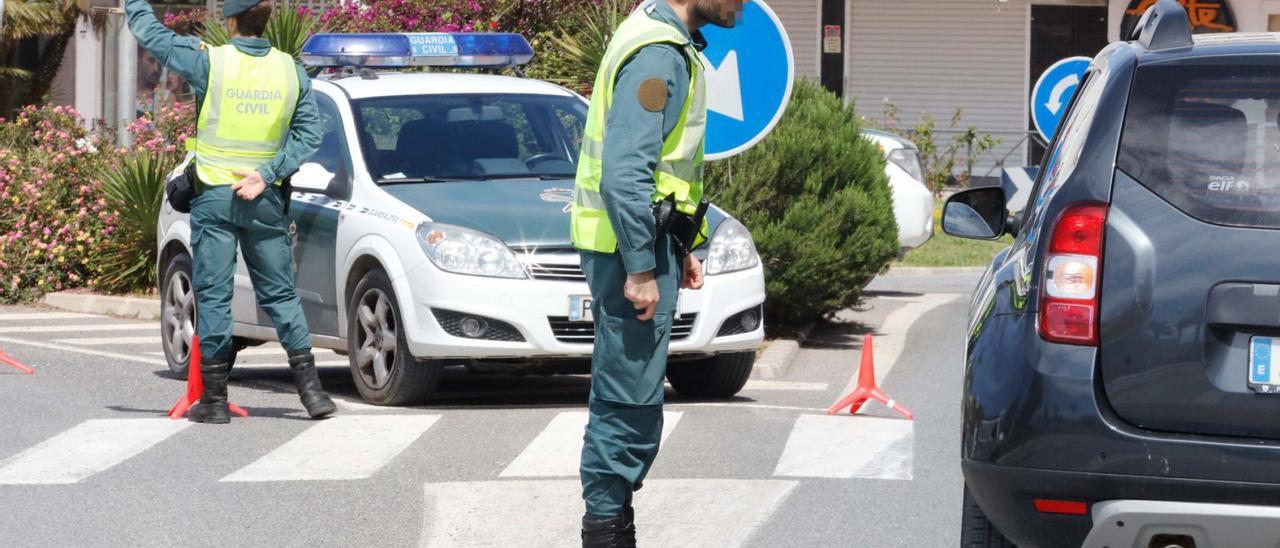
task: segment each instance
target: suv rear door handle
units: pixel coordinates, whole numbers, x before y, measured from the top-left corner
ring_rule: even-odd
[[[1206,319],[1208,324],[1273,328],[1280,328],[1280,284],[1246,283],[1221,283],[1212,289],[1209,296]]]

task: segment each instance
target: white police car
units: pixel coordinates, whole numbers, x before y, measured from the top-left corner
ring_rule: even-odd
[[[312,80],[324,130],[319,152],[293,176],[291,215],[297,287],[316,346],[348,355],[357,390],[372,404],[401,405],[429,400],[446,365],[464,365],[473,372],[586,373],[594,341],[589,292],[569,237],[569,204],[588,104],[582,97],[547,82],[488,74],[373,71],[372,67],[436,66],[499,67],[526,64],[534,52],[522,36],[501,34],[384,34],[380,35],[316,35],[305,46],[304,60],[311,66],[345,68],[336,75]],[[742,389],[762,339],[763,271],[749,231],[714,206],[709,214],[713,237],[700,251],[708,274],[703,290],[682,292],[673,331],[668,379],[679,393],[726,398]],[[166,207],[160,217],[158,268],[163,306],[162,341],[171,368],[180,374],[186,371],[194,322],[188,217]],[[270,319],[257,307],[244,261],[239,260],[232,306],[238,348],[276,339]]]

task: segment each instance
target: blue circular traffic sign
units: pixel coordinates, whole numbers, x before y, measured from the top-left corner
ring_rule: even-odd
[[[1030,106],[1033,122],[1039,134],[1046,142],[1051,140],[1066,113],[1068,106],[1091,62],[1091,58],[1082,56],[1063,59],[1055,63],[1041,75],[1032,92]]]
[[[704,64],[707,76],[708,112],[706,147],[706,159],[711,160],[727,158],[741,153],[758,143],[774,128],[788,105],[794,84],[795,64],[790,40],[779,18],[762,0],[754,0],[745,4],[741,19],[734,29],[726,29],[709,25],[702,30],[709,45],[704,52]]]

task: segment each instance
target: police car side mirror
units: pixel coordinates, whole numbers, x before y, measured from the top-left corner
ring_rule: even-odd
[[[1004,191],[997,187],[985,187],[962,191],[949,198],[944,207],[942,225],[945,234],[968,239],[995,240],[1004,235],[1008,218]]]
[[[298,171],[292,176],[291,182],[293,190],[304,192],[327,193],[337,174],[330,172],[317,162],[309,162],[299,167]]]

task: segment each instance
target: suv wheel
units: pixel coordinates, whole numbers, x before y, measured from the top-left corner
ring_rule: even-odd
[[[987,518],[972,496],[966,485],[963,496],[963,504],[961,542],[962,548],[1018,548],[1004,537]]]
[[[180,253],[171,260],[165,269],[161,279],[161,342],[169,369],[181,379],[186,379],[190,364],[191,344],[196,333],[196,299],[193,282],[191,257],[185,253]],[[234,367],[238,350],[244,346],[234,341],[228,366]]]
[[[409,352],[397,300],[391,282],[382,270],[373,270],[364,276],[355,289],[348,309],[348,346],[352,375],[359,393],[368,402],[378,405],[407,405],[425,402],[434,393],[442,375],[442,368],[438,362],[419,361]]]
[[[679,394],[691,397],[727,398],[736,395],[745,385],[753,368],[755,357],[755,352],[740,352],[719,355],[694,361],[670,364],[667,373],[667,379]]]

